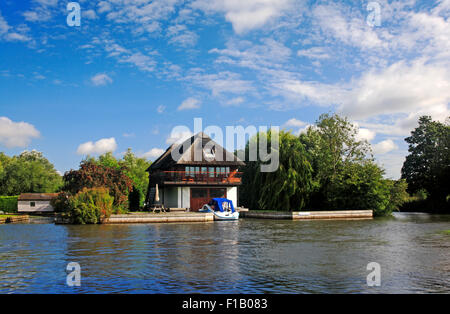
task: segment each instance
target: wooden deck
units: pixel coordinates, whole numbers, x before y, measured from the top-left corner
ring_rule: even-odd
[[[106,224],[137,223],[158,223],[191,222],[210,222],[214,221],[214,217],[212,213],[183,212],[169,212],[165,213],[138,213],[118,215],[113,215],[104,222]]]
[[[373,210],[352,210],[350,211],[327,211],[295,212],[275,212],[253,211],[249,211],[240,213],[240,217],[245,218],[267,219],[292,220],[316,220],[323,219],[321,220],[352,219],[373,219]]]

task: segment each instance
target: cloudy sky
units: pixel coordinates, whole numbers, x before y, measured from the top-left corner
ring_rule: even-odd
[[[202,117],[204,125],[256,125],[277,125],[299,133],[323,112],[338,112],[346,115],[361,127],[360,136],[373,144],[376,160],[385,167],[388,177],[398,178],[407,148],[403,140],[415,126],[419,116],[426,114],[442,121],[450,114],[450,0],[432,1],[363,1],[251,0],[130,0],[78,1],[81,8],[81,26],[68,26],[68,1],[48,0],[15,1],[3,0],[0,4],[0,150],[12,155],[27,149],[42,150],[61,172],[76,167],[84,155],[113,151],[118,157],[129,147],[142,156],[154,158],[174,140],[169,134],[176,125],[185,125],[193,129],[193,118]]]

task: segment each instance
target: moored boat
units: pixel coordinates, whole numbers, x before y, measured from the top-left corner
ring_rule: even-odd
[[[231,200],[224,198],[213,198],[209,203],[204,205],[200,211],[201,212],[213,212],[215,220],[239,220],[239,212],[236,211]]]

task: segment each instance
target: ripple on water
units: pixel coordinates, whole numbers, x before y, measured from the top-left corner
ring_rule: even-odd
[[[349,293],[450,292],[450,237],[442,235],[439,231],[450,229],[450,218],[443,216],[396,214],[393,218],[358,221],[279,221],[244,219],[234,223],[73,226],[57,226],[50,224],[0,225],[0,261],[3,266],[0,270],[0,293],[22,292],[61,293],[258,293]],[[366,265],[373,260],[382,266],[382,287],[369,289],[366,284]],[[67,287],[65,283],[66,275],[65,267],[70,262],[78,262],[82,269],[82,286],[76,289]]]

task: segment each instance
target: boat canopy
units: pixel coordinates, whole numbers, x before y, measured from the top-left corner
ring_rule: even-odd
[[[228,206],[231,210],[233,214],[235,211],[233,204],[234,203],[230,200],[225,198],[213,198],[214,206],[215,204],[220,211],[220,212],[224,212],[224,204],[228,204]]]

